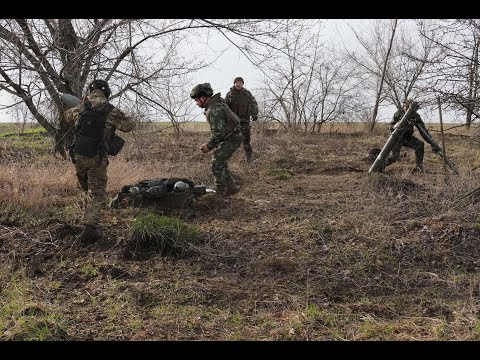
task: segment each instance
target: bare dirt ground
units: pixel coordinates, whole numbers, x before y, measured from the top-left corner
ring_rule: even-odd
[[[456,162],[461,175],[445,174],[441,158],[425,149],[425,173],[411,173],[414,152],[405,149],[399,162],[387,168],[384,174],[367,174],[372,162],[367,157],[370,148],[383,146],[388,136],[382,127],[376,134],[367,135],[357,127],[323,133],[253,132],[254,164],[246,164],[240,148],[230,165],[242,191],[222,201],[206,195],[198,198],[195,205],[186,209],[124,208],[106,210],[103,219],[104,240],[85,246],[78,241],[83,206],[71,164],[48,153],[21,150],[7,137],[0,141],[3,173],[0,182],[3,209],[0,218],[0,339],[69,340],[480,340],[479,303],[480,234],[476,193],[460,198],[478,186],[479,146],[472,136],[448,131],[445,141],[448,155]],[[125,135],[128,145],[109,167],[109,195],[119,191],[121,187],[143,179],[178,176],[211,187],[210,154],[201,154],[197,147],[208,138],[208,132],[184,132],[179,138],[161,131]],[[142,260],[126,259],[124,252],[135,216],[148,212],[175,216],[201,229],[203,241],[180,257],[153,256]]]

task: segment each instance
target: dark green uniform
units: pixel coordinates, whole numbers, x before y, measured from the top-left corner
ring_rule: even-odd
[[[413,149],[415,153],[416,163],[416,168],[422,169],[423,165],[424,149],[424,143],[413,135],[414,133],[414,126],[421,126],[426,130],[425,125],[419,114],[415,111],[413,111],[404,130],[401,138],[393,148],[389,157],[386,159],[385,166],[387,166],[397,161],[400,155],[401,146],[404,146]],[[398,109],[395,113],[392,120],[389,124],[391,133],[394,129],[394,125],[398,123],[406,113],[403,109]]]
[[[253,120],[257,120],[258,114],[258,105],[256,100],[250,91],[243,87],[239,90],[232,86],[226,95],[225,100],[230,109],[241,119],[241,128],[243,135],[243,147],[248,161],[252,160],[251,133],[250,116]]]
[[[229,110],[224,100],[218,92],[206,101],[204,108],[206,119],[210,127],[211,132],[211,136],[207,144],[209,149],[214,149],[211,165],[212,172],[215,179],[216,189],[219,194],[225,193],[227,185],[233,183],[233,179],[228,166],[228,162],[235,152],[240,146],[243,140],[243,136],[238,123],[229,114]]]
[[[91,193],[91,199],[85,209],[83,223],[95,229],[98,227],[101,211],[105,207],[107,196],[107,186],[108,178],[107,174],[108,158],[106,154],[101,157],[98,155],[91,157],[75,154],[75,164],[76,175],[82,189]],[[106,120],[104,136],[104,147],[108,148],[107,140],[116,128],[117,129],[124,132],[128,132],[132,130],[134,126],[133,121],[117,108],[113,108],[108,114]],[[73,125],[78,123],[79,118],[79,114],[83,105],[81,104],[77,106],[69,109],[65,113],[65,121],[69,124]],[[87,96],[94,107],[108,101],[102,90],[94,90]]]

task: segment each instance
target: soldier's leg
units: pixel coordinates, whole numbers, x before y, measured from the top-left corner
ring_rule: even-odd
[[[402,142],[400,140],[393,148],[390,154],[385,161],[385,167],[390,165],[396,162],[400,156],[400,151],[402,146]]]
[[[96,157],[91,159],[92,163],[88,170],[88,185],[91,192],[92,199],[85,209],[84,224],[95,229],[97,228],[100,220],[101,212],[106,205],[107,193],[106,189],[107,187],[108,178],[107,174],[108,158],[105,156],[99,164]]]
[[[240,146],[242,142],[242,138],[241,134],[230,136],[227,141],[222,142],[216,150],[214,151],[212,159],[212,172],[215,178],[215,182],[217,193],[222,196],[227,194],[227,186],[232,183],[233,179],[229,169],[228,162],[235,152]]]
[[[244,149],[247,162],[251,162],[253,160],[252,153],[252,148],[250,143],[251,141],[251,128],[250,121],[244,121],[246,122],[242,122],[241,126],[243,137],[243,147]]]
[[[226,192],[226,188],[225,171],[226,161],[223,156],[222,151],[221,153],[220,149],[222,145],[222,144],[214,151],[211,162],[211,168],[215,183],[216,194],[220,196],[225,196]]]
[[[420,140],[413,136],[411,136],[408,140],[405,145],[406,146],[414,150],[415,154],[416,166],[419,170],[423,170],[424,147],[424,143]]]
[[[227,162],[224,171],[226,183],[226,195],[232,195],[238,192],[239,189],[230,171],[228,163],[235,152],[239,148],[242,143],[242,140],[240,134],[234,135],[229,139],[228,145]]]
[[[81,156],[77,156],[77,160],[75,164],[74,163],[75,166],[76,176],[83,191],[87,192],[88,190],[88,179],[87,172],[88,168],[86,163],[85,162],[85,157]]]

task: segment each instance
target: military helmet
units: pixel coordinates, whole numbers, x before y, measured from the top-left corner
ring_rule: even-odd
[[[191,98],[194,99],[204,96],[205,96],[209,97],[213,95],[213,90],[210,84],[211,83],[202,83],[204,84],[199,84],[194,87],[191,92],[190,95]]]
[[[234,82],[234,84],[238,81],[242,81],[240,82],[244,83],[244,81],[242,77],[238,77],[234,78],[233,84]]]
[[[405,105],[410,106],[412,104],[414,104],[414,109],[416,110],[420,108],[419,104],[417,103],[419,102],[417,102],[412,99],[404,99],[402,103]]]
[[[102,90],[106,97],[109,98],[111,94],[111,91],[108,84],[105,80],[97,79],[91,82],[88,88],[90,93],[91,92],[94,90]]]
[[[174,185],[174,190],[178,192],[183,191],[185,191],[189,186],[188,184],[182,181],[177,181]]]

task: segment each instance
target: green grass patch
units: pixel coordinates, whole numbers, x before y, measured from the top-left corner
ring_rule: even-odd
[[[57,340],[69,340],[69,336],[64,329],[64,321],[57,315],[50,311],[47,307],[40,303],[36,303],[31,297],[37,287],[32,281],[18,273],[13,274],[6,271],[0,272],[0,278],[2,286],[0,289],[0,328],[3,330],[0,333],[0,340],[38,341]]]
[[[44,154],[53,149],[53,143],[52,139],[46,130],[46,129],[40,126],[28,128],[21,133],[17,130],[12,129],[11,126],[9,127],[0,128],[0,140],[5,143],[9,147],[21,153],[29,153]]]
[[[286,180],[292,177],[294,174],[293,172],[287,169],[269,169],[268,171],[267,169],[267,174],[271,176],[275,179],[280,180]]]
[[[23,130],[24,131],[20,133],[18,129],[14,129],[11,124],[1,124],[0,129],[0,138],[13,137],[18,137],[36,135],[48,135],[48,134],[45,128],[41,126],[37,126],[28,128]]]
[[[177,256],[183,254],[193,244],[199,243],[201,239],[199,228],[185,223],[178,218],[170,216],[161,216],[149,213],[149,214],[138,216],[133,222],[131,238],[127,244],[125,256],[139,257],[141,258],[155,254],[170,256],[169,255]]]

